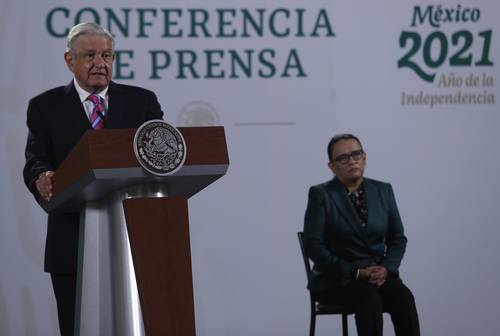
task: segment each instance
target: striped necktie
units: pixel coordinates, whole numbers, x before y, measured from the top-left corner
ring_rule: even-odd
[[[87,99],[93,103],[94,107],[92,113],[90,117],[90,121],[93,129],[98,130],[100,130],[104,128],[105,109],[104,100],[103,98],[96,94],[91,94]]]

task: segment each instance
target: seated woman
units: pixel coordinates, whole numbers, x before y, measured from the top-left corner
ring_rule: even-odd
[[[307,255],[314,263],[313,276],[307,287],[319,302],[348,305],[354,309],[357,329],[360,336],[377,336],[383,334],[383,311],[388,312],[391,316],[397,336],[420,336],[418,316],[413,295],[399,277],[398,269],[404,254],[407,242],[391,185],[386,183],[363,177],[366,164],[366,155],[358,138],[351,134],[342,134],[333,137],[328,145],[329,167],[335,175],[332,180],[310,188],[304,226],[304,242]]]

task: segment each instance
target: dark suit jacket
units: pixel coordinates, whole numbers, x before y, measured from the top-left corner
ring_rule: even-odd
[[[26,162],[23,173],[25,183],[38,201],[39,196],[35,186],[35,182],[40,173],[49,170],[55,171],[71,150],[78,142],[85,131],[90,130],[91,126],[72,80],[69,85],[55,88],[38,95],[30,100],[27,115],[28,136],[25,154]],[[106,114],[105,128],[134,128],[151,119],[161,119],[164,115],[154,93],[145,89],[110,82],[108,92],[108,110]],[[65,273],[72,274],[76,272],[77,262],[79,213],[49,213],[45,252],[45,271],[55,273]]]
[[[348,197],[346,187],[335,177],[330,181],[310,188],[307,209],[305,214],[304,231],[304,243],[308,256],[314,261],[313,276],[309,283],[309,289],[318,291],[345,284],[355,277],[357,269],[369,266],[380,265],[385,266],[393,275],[398,275],[398,269],[405,251],[407,241],[391,185],[380,181],[364,178],[364,184],[368,213],[368,220],[366,228],[361,227],[358,216]]]

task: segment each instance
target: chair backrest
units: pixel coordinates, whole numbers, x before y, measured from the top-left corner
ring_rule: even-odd
[[[305,268],[307,276],[307,279],[310,280],[311,276],[311,268],[310,261],[306,254],[303,241],[303,232],[297,232],[297,234],[300,246]]]

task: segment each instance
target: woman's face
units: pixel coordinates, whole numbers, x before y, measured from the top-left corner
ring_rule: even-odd
[[[348,139],[344,140],[341,140],[335,143],[332,154],[333,162],[329,162],[329,167],[334,173],[345,185],[357,181],[363,177],[366,164],[366,154],[362,151],[362,147],[360,143],[354,139]],[[347,157],[347,163],[340,162],[340,159]],[[361,155],[359,155],[359,151],[361,151]]]

